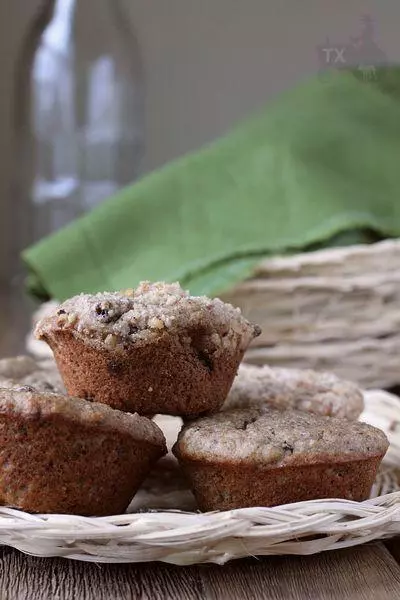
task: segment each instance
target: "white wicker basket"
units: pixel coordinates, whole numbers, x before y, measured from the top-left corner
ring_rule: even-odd
[[[400,242],[391,240],[374,244],[324,250],[282,258],[272,258],[261,262],[254,277],[243,282],[222,297],[226,300],[241,307],[247,317],[261,326],[263,333],[254,343],[246,355],[246,361],[260,364],[331,371],[344,378],[357,381],[365,388],[388,388],[400,383]]]
[[[385,429],[391,443],[390,448],[371,494],[371,499],[360,503],[338,499],[317,500],[270,508],[252,508],[203,514],[180,510],[192,501],[187,490],[174,489],[174,480],[152,478],[135,500],[133,507],[140,508],[139,512],[111,517],[89,518],[66,515],[34,515],[7,508],[0,508],[0,542],[36,556],[57,556],[86,561],[114,563],[160,561],[182,565],[210,562],[222,564],[234,558],[261,555],[292,554],[311,554],[333,549],[357,545],[373,540],[400,534],[400,483],[395,469],[400,463],[400,401],[397,397],[382,391],[370,391],[365,394],[366,408],[361,419]],[[148,510],[153,505],[163,506],[164,510]]]

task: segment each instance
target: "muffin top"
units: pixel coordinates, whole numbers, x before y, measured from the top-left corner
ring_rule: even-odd
[[[205,335],[214,335],[214,344],[228,350],[237,348],[237,335],[241,336],[245,348],[253,337],[260,333],[259,328],[250,324],[242,315],[240,310],[217,299],[210,299],[204,296],[191,296],[176,283],[171,284],[142,282],[136,289],[129,289],[123,292],[108,292],[93,294],[81,294],[65,301],[50,315],[41,320],[36,327],[35,334],[38,339],[45,339],[58,331],[71,331],[74,335],[95,346],[113,348],[131,342],[135,343],[151,341],[165,333],[181,335],[192,330],[202,329]]]
[[[384,454],[388,447],[388,441],[384,433],[378,429],[364,423],[348,421],[331,417],[325,417],[297,411],[282,411],[270,408],[250,408],[229,411],[198,419],[183,427],[173,450],[177,457],[187,461],[222,463],[269,464],[273,466],[326,462],[329,460],[341,462],[356,458],[365,458]]]
[[[310,370],[292,369],[264,366],[257,366],[242,364],[239,369],[229,394],[221,410],[230,410],[234,408],[245,408],[267,404],[273,407],[284,409],[295,409],[328,416],[334,416],[356,420],[363,410],[363,394],[356,384],[342,380],[333,374],[324,372],[318,372]]]
[[[28,420],[38,420],[45,421],[60,418],[69,423],[101,429],[113,430],[117,432],[127,434],[136,441],[142,441],[154,445],[163,447],[166,454],[166,445],[164,435],[158,426],[149,419],[138,415],[115,410],[106,405],[87,401],[82,399],[69,397],[52,393],[40,393],[36,390],[28,386],[22,386],[11,389],[0,388],[0,414],[11,415]]]

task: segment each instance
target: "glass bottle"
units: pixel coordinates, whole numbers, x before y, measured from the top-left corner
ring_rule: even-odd
[[[144,118],[143,113],[143,80],[138,45],[120,0],[47,0],[26,39],[19,65],[16,96],[17,168],[15,183],[18,191],[13,200],[18,202],[18,213],[14,225],[19,234],[17,252],[29,244],[58,229],[95,206],[118,189],[134,180],[138,173],[143,147]]]
[[[13,106],[14,146],[14,167],[10,192],[3,202],[5,218],[0,217],[1,274],[0,307],[6,326],[0,319],[0,333],[3,343],[2,353],[13,354],[24,350],[24,335],[30,327],[30,314],[34,306],[24,293],[24,271],[19,254],[25,247],[72,221],[133,180],[138,174],[143,147],[144,118],[143,113],[143,81],[138,44],[120,0],[45,0],[24,38],[16,67]]]

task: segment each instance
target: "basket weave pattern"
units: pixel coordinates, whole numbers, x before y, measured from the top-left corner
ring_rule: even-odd
[[[250,508],[202,514],[180,510],[179,497],[188,497],[166,491],[164,499],[156,492],[162,506],[169,506],[170,510],[146,510],[146,501],[139,512],[109,517],[89,518],[67,515],[34,515],[7,508],[0,508],[0,543],[12,546],[24,552],[39,556],[59,556],[86,561],[114,563],[160,561],[182,565],[210,562],[222,564],[234,558],[261,555],[292,554],[309,554],[356,545],[377,539],[400,534],[400,483],[395,467],[400,464],[400,399],[380,390],[365,392],[366,407],[362,419],[385,430],[391,442],[390,448],[372,491],[370,500],[361,503],[338,499],[316,500],[270,508]]]
[[[330,371],[345,379],[356,381],[364,388],[387,388],[400,384],[399,366],[400,346],[400,240],[391,240],[369,245],[329,249],[286,257],[266,259],[260,263],[254,277],[241,283],[222,298],[241,307],[246,317],[262,326],[262,335],[254,341],[245,358],[247,362],[292,368],[307,368]]]

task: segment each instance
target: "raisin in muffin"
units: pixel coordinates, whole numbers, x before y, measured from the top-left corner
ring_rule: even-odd
[[[191,416],[218,410],[226,398],[244,352],[253,338],[260,333],[260,329],[243,318],[240,311],[218,299],[191,296],[176,284],[142,282],[135,290],[118,293],[81,294],[62,303],[56,312],[40,321],[36,328],[36,336],[47,342],[52,349],[67,390],[69,394],[108,404],[114,408],[146,415],[158,413],[187,416]]]
[[[150,419],[116,411],[104,405],[50,393],[42,394],[27,386],[11,390],[0,388],[0,503],[33,512],[78,514],[83,515],[110,515],[124,512],[135,493],[157,459],[166,453],[165,439],[160,429]]]
[[[247,408],[251,406],[268,406],[283,409],[295,409],[312,413],[356,420],[362,412],[364,405],[362,392],[354,383],[342,380],[330,373],[305,370],[241,364],[228,396],[221,410],[230,410],[236,408]]]
[[[200,509],[205,510],[225,510],[253,506],[271,506],[313,499],[335,497],[359,501],[367,499],[379,465],[388,447],[387,437],[380,430],[366,424],[296,411],[286,411],[264,408],[251,408],[224,412],[195,420],[183,427],[173,450],[189,480]]]

